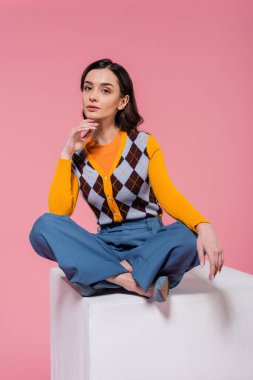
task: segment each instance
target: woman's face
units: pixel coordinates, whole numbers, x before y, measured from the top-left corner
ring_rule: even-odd
[[[84,113],[86,117],[95,120],[110,119],[114,120],[116,114],[119,109],[123,109],[128,101],[129,97],[127,94],[124,98],[120,98],[120,89],[118,83],[118,78],[111,70],[107,69],[93,69],[86,75],[85,80],[83,86],[82,98],[83,108]],[[94,110],[90,110],[86,107],[90,105],[96,106],[100,108]]]

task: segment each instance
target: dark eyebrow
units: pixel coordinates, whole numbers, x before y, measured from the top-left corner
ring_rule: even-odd
[[[101,83],[101,87],[103,85],[108,85],[114,87],[111,83],[108,83],[104,82],[106,83]],[[91,81],[84,81],[84,85],[86,83],[93,84]]]

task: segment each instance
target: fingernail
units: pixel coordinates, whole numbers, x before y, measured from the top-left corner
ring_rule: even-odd
[[[201,267],[203,268],[203,263],[201,263]]]
[[[213,274],[211,277],[211,282],[213,280],[214,276]]]

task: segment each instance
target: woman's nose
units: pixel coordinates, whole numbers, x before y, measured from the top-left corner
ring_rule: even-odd
[[[97,98],[98,98],[96,93],[94,91],[92,94],[91,93],[89,97],[91,101],[97,100]]]

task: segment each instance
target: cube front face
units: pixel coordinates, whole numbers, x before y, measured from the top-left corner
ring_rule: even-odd
[[[62,271],[57,268],[50,269],[50,330],[51,352],[51,380],[74,380],[89,379],[90,374],[89,365],[90,361],[89,356],[89,350],[90,346],[89,341],[89,310],[88,305],[82,302],[82,298],[68,283],[64,277]]]
[[[68,283],[60,268],[52,268],[50,273],[51,331],[51,380],[167,380],[171,378],[175,380],[189,379],[200,380],[238,380],[244,374],[243,380],[251,380],[253,376],[253,367],[251,358],[253,337],[251,325],[253,305],[253,281],[248,283],[246,291],[231,291],[228,277],[225,282],[227,288],[220,291],[217,285],[210,285],[207,279],[208,273],[199,273],[197,269],[186,274],[183,282],[176,288],[171,290],[168,302],[161,304],[147,302],[145,298],[139,296],[118,293],[101,295],[93,297],[81,297]],[[231,282],[241,281],[245,278],[236,279],[232,276],[243,276],[242,272],[231,270]],[[189,288],[196,290],[199,286],[200,292],[189,292]],[[219,276],[220,286],[223,277]],[[230,276],[229,269],[225,275]],[[206,290],[209,284],[210,292]]]

